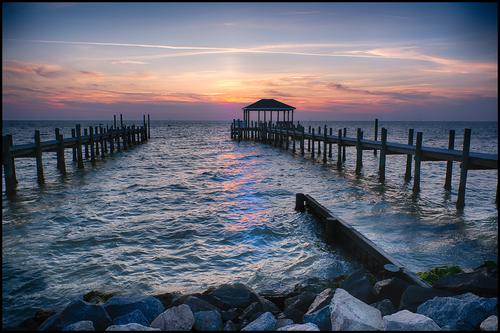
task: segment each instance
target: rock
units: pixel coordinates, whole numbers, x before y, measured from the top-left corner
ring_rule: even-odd
[[[328,288],[324,290],[319,294],[318,294],[312,303],[309,307],[306,313],[311,313],[316,311],[322,308],[326,305],[329,305],[333,296],[332,288]]]
[[[351,295],[360,300],[367,303],[371,303],[376,300],[373,291],[373,284],[371,281],[371,276],[365,269],[360,269],[352,274],[345,280],[341,283],[340,288],[346,291]]]
[[[410,284],[402,279],[395,277],[391,278],[376,282],[373,288],[376,300],[389,299],[394,305],[399,306],[402,294],[408,288]]]
[[[406,309],[412,312],[416,312],[418,306],[422,304],[428,300],[438,296],[444,297],[445,296],[451,296],[454,294],[447,291],[439,290],[432,288],[428,288],[417,286],[411,285],[404,291],[401,297],[399,308],[401,310]]]
[[[84,295],[83,296],[83,300],[89,303],[94,304],[100,304],[104,303],[115,294],[113,293],[109,293],[103,292],[96,290],[88,292]]]
[[[462,294],[463,293],[470,292],[483,297],[496,297],[498,294],[498,275],[497,268],[481,267],[471,272],[466,272],[453,275],[445,276],[437,280],[433,285],[434,288],[446,290],[456,293]]]
[[[195,322],[194,316],[189,306],[184,304],[180,304],[182,305],[172,307],[168,309],[162,313],[151,323],[151,327],[158,328],[163,331],[170,331],[174,330],[183,331],[189,331],[193,326]]]
[[[286,318],[282,319],[278,319],[275,328],[278,329],[281,327],[282,327],[294,324],[293,320]]]
[[[220,313],[216,310],[209,311],[204,311],[194,312],[194,320],[195,318],[194,328],[198,331],[220,331],[223,327],[223,325]]]
[[[136,323],[128,323],[130,324],[120,325],[114,325],[110,326],[105,330],[108,331],[160,331],[159,329],[141,325]]]
[[[114,296],[107,301],[104,305],[105,309],[113,319],[117,317],[125,315],[134,311],[139,309],[149,322],[153,321],[158,315],[162,313],[165,309],[163,305],[156,297],[152,296]]]
[[[62,328],[60,313],[55,313],[44,321],[39,327],[38,330],[43,331],[52,331],[61,330]]]
[[[315,324],[311,323],[307,323],[303,324],[293,324],[282,327],[276,330],[279,331],[320,331],[320,329]]]
[[[242,320],[246,319],[250,322],[254,320],[263,313],[266,311],[262,311],[262,306],[259,302],[255,302],[251,304],[240,314],[239,319],[238,317],[239,321],[244,321]]]
[[[483,321],[480,325],[480,330],[483,331],[498,331],[498,317],[495,315],[491,315]]]
[[[49,318],[55,314],[55,311],[49,310],[38,310],[35,314],[33,318],[31,318],[27,319],[20,323],[18,327],[14,330],[24,330],[22,331],[28,330],[33,331],[38,329],[41,325],[43,323]]]
[[[197,297],[193,296],[189,296],[181,303],[188,305],[191,309],[193,313],[204,311],[212,311],[214,310],[219,311],[219,309],[215,306]]]
[[[81,321],[68,325],[63,328],[63,331],[95,331],[95,329],[93,325],[93,322],[88,320],[84,320],[86,321]]]
[[[98,305],[90,304],[81,300],[77,300],[72,302],[61,312],[59,316],[61,328],[80,321],[92,321],[94,326],[95,330],[103,330],[111,324],[111,319],[105,309],[102,305]]]
[[[389,331],[437,331],[442,329],[430,318],[420,314],[413,313],[407,310],[402,310],[398,312],[391,315],[384,316],[383,319],[384,330]]]
[[[277,322],[273,314],[269,312],[266,312],[260,316],[255,320],[251,322],[247,325],[240,330],[242,331],[270,331],[275,330],[276,322]]]
[[[381,330],[383,326],[382,317],[379,310],[370,306],[346,292],[344,289],[338,288],[335,292],[331,302],[331,320],[332,330]]]
[[[291,319],[295,322],[302,323],[304,314],[307,312],[310,306],[317,296],[317,294],[309,291],[305,291],[297,296],[293,297],[289,300],[286,300],[285,303],[287,306],[283,312],[287,318]]]
[[[321,330],[327,330],[327,331],[331,330],[330,305],[329,304],[323,307],[323,308],[311,313],[306,313],[303,318],[304,323],[312,323],[316,325]]]
[[[244,308],[248,307],[252,303],[258,301],[259,297],[252,289],[240,283],[235,283],[233,284],[224,284],[208,292],[207,295],[214,297],[217,300],[223,305],[223,309],[226,310],[230,308]]]
[[[280,312],[281,311],[279,307],[271,301],[263,297],[259,296],[259,303],[260,303],[262,307],[261,308],[263,312],[272,312],[270,313],[276,314]]]
[[[182,296],[179,292],[169,292],[165,293],[159,294],[153,296],[158,299],[161,302],[165,309],[171,306],[173,303],[175,301]]]
[[[221,314],[222,320],[225,321],[233,320],[239,316],[241,312],[239,309],[235,308],[232,308],[226,311],[222,311]]]
[[[237,331],[238,329],[238,327],[230,320],[228,321],[227,321],[225,325],[224,326],[223,332],[224,331]]]
[[[471,293],[467,293],[462,295],[450,297],[436,297],[420,305],[417,309],[417,313],[425,315],[433,319],[441,327],[447,327],[453,330],[473,330],[478,328],[481,322],[489,316],[495,314],[497,303],[497,298],[482,298]]]
[[[113,320],[112,324],[115,325],[125,325],[131,323],[135,323],[140,324],[144,326],[148,326],[151,324],[140,310],[135,310],[131,312],[122,316],[117,317]]]
[[[380,311],[382,316],[390,315],[396,312],[396,310],[392,302],[388,299],[384,299],[384,300],[371,304],[371,306],[379,310]]]

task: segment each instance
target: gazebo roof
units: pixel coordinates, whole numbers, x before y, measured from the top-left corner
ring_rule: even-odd
[[[293,110],[296,108],[294,107],[278,101],[274,99],[262,99],[258,101],[243,108],[243,110],[250,111],[254,110],[255,111],[263,110],[282,111],[289,110]]]

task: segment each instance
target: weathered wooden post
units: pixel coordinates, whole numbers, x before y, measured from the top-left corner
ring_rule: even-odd
[[[301,155],[304,156],[305,152],[305,129],[302,125],[301,130]]]
[[[446,172],[445,183],[444,188],[449,191],[451,190],[451,185],[453,166],[453,161],[447,161]],[[454,147],[455,135],[455,131],[450,129],[449,134],[449,140],[448,149],[453,151]]]
[[[312,139],[308,138],[308,147],[307,151],[310,152],[311,148],[311,140]],[[308,134],[311,134],[311,127],[309,124],[308,130]]]
[[[296,201],[295,210],[302,212],[305,211],[305,195],[301,193],[297,193],[296,196]]]
[[[356,162],[356,167],[355,172],[356,174],[360,174],[362,167],[362,148],[361,144],[362,134],[361,128],[357,128],[356,148],[357,155]]]
[[[95,138],[94,136],[95,148],[95,155],[96,157],[99,156],[99,140],[100,142],[98,127],[96,126],[95,125],[94,130]]]
[[[134,123],[131,127],[131,141],[133,145],[136,145],[136,140],[135,129],[135,125]]]
[[[85,159],[88,159],[89,157],[88,147],[88,143],[87,139],[85,140],[84,149]],[[87,137],[88,137],[88,130],[86,127],[84,130],[84,136]]]
[[[34,134],[35,144],[35,153],[36,161],[37,175],[37,179],[39,183],[44,183],[43,163],[42,162],[42,152],[40,136],[40,132],[39,130],[35,130],[35,136]]]
[[[105,146],[104,148],[105,143],[103,129],[101,125],[99,125],[100,140],[101,150],[101,158],[104,158],[105,156]]]
[[[332,156],[332,143],[330,141],[329,145],[329,149],[328,156],[331,160]],[[329,135],[332,136],[333,134],[333,130],[330,126],[329,131]]]
[[[465,205],[465,195],[467,175],[469,163],[470,144],[471,140],[471,129],[465,129],[464,133],[462,161],[460,165],[461,170],[460,171],[460,177],[458,195],[456,206],[458,209],[462,209]]]
[[[18,183],[16,173],[15,163],[15,159],[16,158],[12,157],[12,153],[11,156],[11,160],[10,158],[12,172],[12,176],[16,184]],[[13,147],[13,137],[10,133],[8,136],[7,134],[7,139],[10,147]]]
[[[142,142],[146,142],[147,140],[147,129],[146,116],[147,115],[143,114],[143,133]]]
[[[326,163],[327,161],[327,128],[325,124],[324,126],[324,137],[323,154],[323,163]]]
[[[316,129],[312,128],[312,138],[311,143],[312,147],[311,154],[312,159],[314,159],[315,151],[314,147],[315,135],[315,130]]]
[[[337,168],[340,169],[342,168],[342,155],[341,151],[342,147],[342,131],[340,128],[338,131],[338,139],[337,143],[338,149],[337,164]]]
[[[120,127],[123,128],[123,118],[121,113],[120,116]]]
[[[296,151],[296,130],[295,128],[291,128],[293,129],[292,144],[292,151],[295,155]]]
[[[75,162],[77,161],[75,142],[74,144],[73,142],[72,147],[72,161]],[[76,136],[75,132],[76,134],[74,127],[73,129],[72,127],[71,132],[72,139],[76,137]]]
[[[147,116],[148,120],[147,126],[148,134],[148,139],[150,139],[150,127],[151,129],[150,124],[150,116],[149,113]]]
[[[94,129],[91,125],[89,128],[89,136],[90,136],[89,140],[91,149],[90,148],[91,162],[93,164],[95,164],[95,156],[96,156],[94,148]]]
[[[110,149],[110,153],[113,153],[114,151],[114,138],[115,130],[113,129],[112,128],[109,132],[109,141]]]
[[[117,129],[114,135],[115,135],[115,138],[117,147],[117,151],[120,152],[121,152],[120,138],[121,136],[121,129]]]
[[[56,135],[57,147],[57,167],[64,176],[66,173],[65,159],[64,148],[64,141],[63,136],[58,127],[55,130]]]
[[[321,157],[321,126],[318,126],[318,158]]]
[[[412,158],[413,158],[412,154],[407,154],[406,165],[405,176],[404,178],[407,183],[411,178],[411,174]],[[413,143],[414,129],[409,129],[408,136],[408,145],[413,145]]]
[[[77,147],[77,167],[81,169],[82,168],[84,168],[82,153],[82,147],[81,142],[82,144],[81,133],[81,125],[77,123],[76,127]]]
[[[420,190],[420,172],[422,156],[422,132],[417,132],[416,143],[415,154],[414,158],[415,162],[414,171],[414,176],[413,191],[416,195]]]
[[[4,167],[4,174],[6,193],[7,196],[10,197],[14,196],[16,191],[16,181],[14,177],[13,168],[14,163],[11,150],[10,141],[7,137],[3,137],[2,143],[3,153],[3,160],[2,160]]]
[[[376,117],[375,121],[374,138],[375,141],[377,141],[378,137],[378,120]],[[375,156],[377,155],[377,149],[373,149],[375,150],[373,151]]]
[[[116,129],[117,125],[116,120],[116,115],[113,115],[114,121],[113,125],[113,129]]]
[[[387,144],[387,129],[382,127],[381,132],[381,145],[379,161],[379,181],[384,183],[385,179],[385,168],[386,164]]]
[[[103,137],[104,151],[107,155],[108,151],[108,140],[109,134],[107,130],[108,129],[103,127]]]
[[[346,145],[343,145],[342,149],[343,153],[342,160],[344,163],[346,160]],[[343,137],[346,137],[347,133],[347,128],[344,128],[343,131]]]
[[[132,147],[133,143],[132,142],[131,132],[131,128],[130,126],[126,126],[127,142],[128,146],[131,147]]]

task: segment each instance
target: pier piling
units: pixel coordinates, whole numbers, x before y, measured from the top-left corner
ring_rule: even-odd
[[[40,183],[44,183],[43,163],[42,162],[42,150],[41,145],[40,132],[39,130],[35,130],[34,141],[35,139],[35,155],[36,159],[37,177],[37,181]]]
[[[460,171],[460,177],[458,195],[456,206],[459,210],[460,209],[464,208],[465,204],[465,193],[467,176],[469,164],[469,156],[471,136],[471,129],[465,129],[464,134],[463,146],[462,153],[462,161],[460,165],[461,170]]]
[[[446,171],[445,182],[444,188],[449,191],[451,190],[451,185],[453,166],[453,161],[447,161]],[[454,130],[450,130],[449,132],[449,136],[448,149],[453,150],[454,148],[455,135],[455,131]]]

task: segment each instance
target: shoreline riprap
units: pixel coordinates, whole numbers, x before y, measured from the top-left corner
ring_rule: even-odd
[[[498,278],[496,265],[485,264],[468,273],[459,270],[433,277],[433,288],[428,288],[412,285],[396,276],[380,280],[364,269],[359,270],[346,277],[333,280],[309,280],[294,287],[291,291],[279,294],[259,293],[241,283],[225,284],[194,294],[183,294],[176,292],[153,295],[122,296],[93,291],[78,298],[58,312],[40,311],[31,319],[25,321],[17,328],[25,330],[129,330],[164,330],[227,331],[302,330],[306,331],[333,330],[498,330],[497,287]]]

